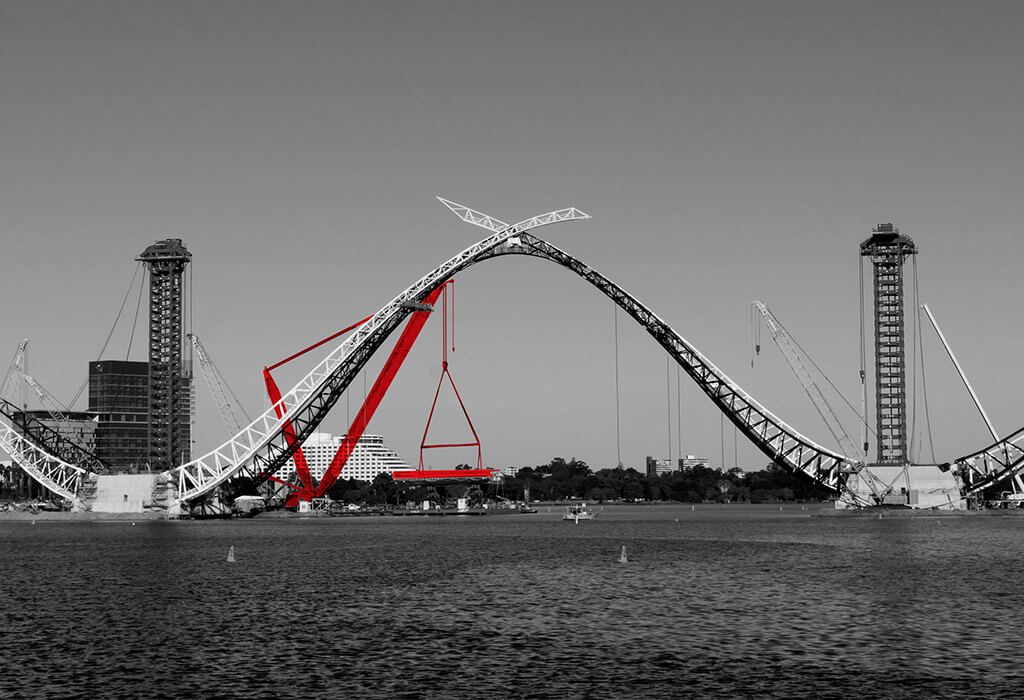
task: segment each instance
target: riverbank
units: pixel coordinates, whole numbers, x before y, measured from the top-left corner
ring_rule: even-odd
[[[45,521],[58,521],[62,522],[83,521],[103,522],[110,521],[139,521],[162,520],[167,519],[165,513],[159,512],[123,513],[83,512],[59,511],[39,511],[35,513],[28,511],[0,511],[0,522]]]

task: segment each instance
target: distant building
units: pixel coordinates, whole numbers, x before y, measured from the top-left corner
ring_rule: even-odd
[[[710,468],[710,459],[706,457],[699,457],[692,455],[688,455],[684,458],[679,459],[678,463],[681,470],[689,470],[699,466],[701,467]]]
[[[372,481],[378,474],[410,469],[410,466],[400,459],[396,453],[385,446],[382,435],[364,434],[357,443],[338,479],[356,479],[364,481]],[[328,433],[313,432],[303,444],[302,450],[313,479],[319,481],[324,475],[345,436]],[[274,475],[279,479],[289,481],[295,474],[294,462],[290,460]]]
[[[520,469],[520,467],[502,467],[500,470],[500,475],[510,477],[515,477]]]
[[[147,362],[100,360],[89,364],[88,412],[98,417],[95,432],[95,455],[116,470],[135,472],[148,470],[149,390],[149,367]]]
[[[672,464],[670,459],[659,459],[651,456],[646,456],[646,473],[648,477],[661,475],[670,473],[677,470]]]

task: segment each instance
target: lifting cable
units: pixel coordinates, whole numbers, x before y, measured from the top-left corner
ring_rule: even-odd
[[[844,394],[839,389],[816,363],[813,358],[800,344],[796,339],[783,325],[780,320],[776,317],[775,321],[811,364],[819,374],[837,394],[845,404],[857,417],[862,419],[866,423],[866,417],[860,415],[860,414],[846,398]],[[868,430],[874,435],[875,431],[868,426]]]
[[[761,347],[760,338],[761,325],[759,315],[753,303],[750,307],[750,325],[751,347],[752,352],[751,357],[751,368],[754,368],[755,356],[759,356]]]
[[[919,347],[918,352],[920,357],[922,394],[925,418],[927,429],[932,463],[937,463],[934,451],[934,447],[927,394],[927,386],[925,368],[925,363],[923,353],[923,343],[919,332],[917,342]],[[914,274],[915,298],[917,298],[917,292],[918,282],[915,265]],[[921,310],[917,307],[915,315],[919,317]]]
[[[860,345],[860,375],[862,395],[862,428],[861,432],[863,449],[866,457],[868,451],[868,433],[870,429],[868,417],[867,400],[866,367],[866,346],[865,317],[864,256],[858,256],[859,270],[859,323]]]
[[[138,298],[129,341],[125,356],[125,361],[128,361],[138,321],[139,313],[141,307],[141,303],[147,270],[144,268],[143,275],[143,279],[140,285]]]
[[[682,414],[681,391],[681,371],[677,362],[676,367],[677,389],[676,396],[677,394],[677,452],[680,460],[683,459],[682,444]]]
[[[910,426],[907,443],[908,453],[908,460],[911,464],[915,463],[915,457],[920,458],[913,446],[917,433],[917,369],[919,361],[919,355],[918,350],[920,346],[918,339],[920,335],[920,317],[917,276],[916,256],[911,256],[913,284],[913,307],[916,311],[913,315],[913,341],[911,347],[911,393],[909,398],[911,403]]]
[[[619,377],[619,360],[618,337],[618,307],[613,301],[614,321],[614,346],[615,374],[616,426],[617,464],[619,468],[623,467],[621,455],[621,439],[620,406]]]
[[[672,461],[671,411],[671,402],[670,363],[671,357],[666,352],[666,391],[668,439],[668,454],[669,464],[671,467]]]
[[[139,270],[142,265],[142,261],[138,262],[117,314],[104,343],[96,357],[96,361],[99,361],[103,356],[113,335],[135,283]],[[69,405],[74,405],[78,400],[88,384],[88,377],[86,377],[71,401]],[[142,285],[140,282],[140,296],[141,294]]]
[[[421,442],[420,453],[419,470],[424,470],[423,453],[424,449],[460,447],[477,447],[477,467],[482,469],[482,447],[477,433],[452,377],[450,373],[447,354],[448,350],[448,285],[454,286],[454,280],[449,280],[441,285],[442,327],[442,371]],[[475,442],[455,443],[426,443],[427,437],[441,387],[445,377],[447,377],[473,436]],[[454,353],[454,335],[452,341],[452,350]],[[454,328],[454,320],[451,327]]]

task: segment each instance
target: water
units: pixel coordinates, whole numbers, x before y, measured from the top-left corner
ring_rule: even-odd
[[[989,516],[873,519],[813,517],[799,506],[707,506],[607,507],[597,520],[563,523],[558,507],[532,515],[430,518],[262,519],[225,522],[0,522],[0,659],[0,697],[115,697],[678,698],[1024,697],[1021,651],[1024,518]],[[629,562],[617,561],[625,545]],[[237,562],[226,562],[233,545]]]

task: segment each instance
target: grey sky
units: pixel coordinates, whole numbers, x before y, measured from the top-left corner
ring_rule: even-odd
[[[891,221],[918,243],[921,300],[930,304],[998,428],[1008,432],[1024,423],[1018,355],[1024,336],[1018,309],[1024,164],[1023,5],[1016,2],[466,2],[318,3],[200,2],[0,2],[0,295],[5,299],[0,344],[4,364],[20,338],[31,338],[30,371],[64,400],[73,395],[105,338],[135,267],[134,257],[157,238],[181,237],[194,255],[195,329],[251,412],[262,407],[261,368],[374,311],[428,270],[484,234],[454,218],[432,199],[439,194],[509,221],[574,204],[595,219],[539,231],[634,293],[770,409],[807,435],[831,445],[823,425],[770,341],[751,370],[748,301],[765,300],[852,399],[857,396],[858,246],[876,222]],[[483,441],[487,464],[536,464],[561,454],[601,467],[615,464],[612,303],[548,263],[518,258],[487,262],[458,277],[458,336],[452,371]],[[664,354],[624,316],[619,320],[624,462],[668,452]],[[437,323],[430,323],[372,425],[413,464],[439,371]],[[930,331],[924,335],[931,417],[940,461],[983,446],[988,435]],[[684,379],[684,451],[720,458],[720,416]],[[209,449],[227,437],[199,379],[199,449]],[[106,356],[124,357],[129,329],[124,323]],[[281,386],[290,386],[313,362],[278,372]],[[323,428],[345,431],[344,398]],[[766,459],[741,444],[739,464],[760,467]],[[450,453],[434,462],[468,462],[469,454]],[[449,402],[448,435],[462,431]],[[138,332],[132,358],[145,357]],[[371,362],[371,383],[384,357]]]

